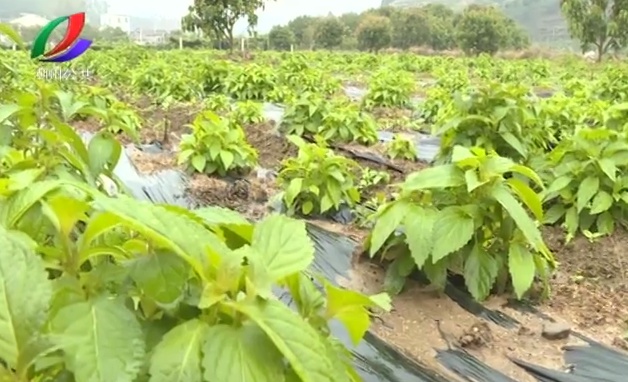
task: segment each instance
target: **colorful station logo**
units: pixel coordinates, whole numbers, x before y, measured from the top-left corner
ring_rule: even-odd
[[[31,51],[31,59],[37,59],[42,62],[66,62],[74,59],[86,52],[93,42],[79,37],[85,25],[85,21],[86,17],[84,12],[67,16],[63,16],[51,21],[38,34],[33,44]],[[46,52],[46,46],[51,35],[56,28],[66,20],[68,24],[67,30],[63,39],[54,47],[50,51]]]

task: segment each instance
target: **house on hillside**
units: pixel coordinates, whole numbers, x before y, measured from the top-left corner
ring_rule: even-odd
[[[108,13],[100,16],[100,28],[103,29],[108,27],[114,29],[119,29],[127,34],[131,34],[131,20],[130,16],[126,15],[108,14]]]

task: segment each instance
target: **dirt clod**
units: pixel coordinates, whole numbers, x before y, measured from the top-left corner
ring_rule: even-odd
[[[571,327],[564,323],[554,323],[548,322],[543,325],[542,335],[545,339],[552,340],[562,340],[568,338],[571,332]]]
[[[469,328],[458,338],[458,342],[461,347],[466,348],[478,348],[486,345],[492,340],[492,336],[490,328],[486,322],[476,322]]]

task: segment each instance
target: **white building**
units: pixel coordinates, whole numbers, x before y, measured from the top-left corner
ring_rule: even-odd
[[[117,28],[121,29],[124,33],[131,34],[131,26],[130,17],[125,15],[107,14],[103,14],[100,18],[100,25],[102,29],[108,27],[113,28]]]

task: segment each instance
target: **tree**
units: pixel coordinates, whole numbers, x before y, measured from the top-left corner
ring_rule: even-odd
[[[500,48],[509,49],[522,49],[528,47],[530,44],[530,39],[526,32],[512,19],[506,19],[505,22],[506,33],[505,34],[505,38]]]
[[[339,20],[345,25],[348,35],[352,35],[356,32],[357,28],[360,23],[362,19],[362,15],[353,12],[351,13],[346,13],[339,16]]]
[[[218,39],[226,39],[229,44],[229,50],[233,52],[234,44],[234,36],[233,32],[236,22],[246,17],[248,21],[249,31],[257,25],[258,18],[256,13],[260,8],[263,9],[265,2],[264,0],[194,0],[193,5],[188,8],[188,14],[182,20],[182,27],[184,31],[195,31],[196,28],[200,30],[207,36],[215,35]]]
[[[359,25],[356,30],[356,34],[359,46],[363,49],[366,49],[370,52],[376,52],[390,44],[392,39],[392,28],[391,21],[387,17],[371,15],[364,18],[364,19]]]
[[[404,9],[397,17],[393,27],[393,46],[403,49],[407,49],[413,46],[417,46],[428,45],[431,38],[431,34],[429,20],[427,13],[422,8],[411,8],[409,9]]]
[[[503,44],[506,38],[507,30],[505,22],[508,19],[498,10],[491,6],[484,6],[472,5],[465,9],[456,24],[456,39],[460,48],[467,54],[478,54],[482,53],[495,54]]]
[[[421,8],[427,14],[429,22],[427,23],[430,27],[430,40],[429,44],[432,49],[437,50],[444,50],[453,48],[456,45],[454,29],[454,22],[456,15],[452,9],[441,4],[430,3]]]
[[[268,37],[271,48],[277,50],[288,51],[295,42],[295,38],[294,34],[290,28],[286,26],[274,26],[270,31]]]
[[[345,29],[345,27],[337,18],[332,16],[333,17],[326,17],[318,22],[315,28],[315,39],[316,45],[326,49],[332,49],[341,45]]]
[[[300,47],[310,49],[313,43],[314,26],[316,19],[310,16],[299,16],[288,23],[287,27],[292,31],[295,37],[296,44]]]
[[[628,0],[561,0],[561,10],[567,22],[569,32],[572,37],[578,39],[585,50],[591,45],[596,48],[598,62],[602,60],[603,55],[611,49],[619,49],[626,46],[628,38]]]

